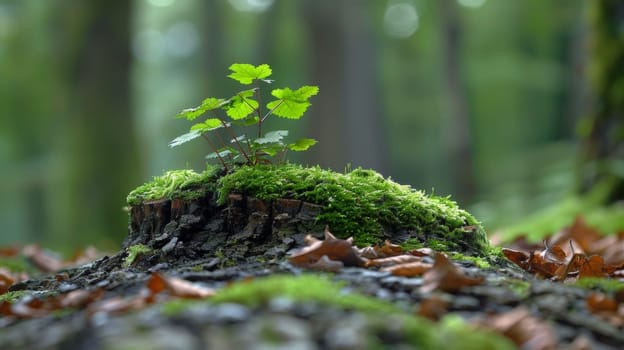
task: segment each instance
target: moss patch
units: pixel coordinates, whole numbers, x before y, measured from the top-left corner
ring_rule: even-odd
[[[431,237],[437,237],[448,245],[463,241],[482,253],[489,246],[485,233],[477,220],[467,212],[458,208],[456,204],[447,197],[432,196],[384,178],[376,171],[359,169],[343,174],[315,167],[306,168],[294,165],[282,166],[243,167],[220,179],[219,198],[222,204],[229,193],[236,192],[254,196],[266,200],[278,198],[292,198],[323,205],[324,209],[317,219],[329,225],[331,230],[340,237],[353,236],[357,244],[365,245],[378,243],[383,236],[383,231],[388,228],[394,231],[409,230]],[[468,225],[476,231],[470,233],[465,230]]]
[[[220,171],[218,167],[209,167],[206,171],[199,173],[189,169],[168,171],[161,176],[154,177],[152,181],[146,183],[138,187],[129,193],[126,199],[129,205],[139,205],[145,201],[164,199],[181,199],[192,200],[203,196],[208,192],[215,191],[218,177]]]
[[[15,302],[24,296],[32,293],[32,291],[22,290],[18,291],[11,291],[0,295],[0,302],[4,302],[5,301],[10,303],[14,303]]]
[[[403,239],[416,238],[432,248],[445,251],[458,250],[475,252],[480,255],[486,254],[489,244],[483,228],[475,218],[447,197],[429,195],[383,177],[375,171],[358,169],[343,174],[315,167],[309,167],[288,164],[279,166],[240,167],[233,172],[220,177],[217,170],[213,168],[201,174],[187,170],[171,171],[132,191],[128,197],[128,204],[135,205],[147,200],[166,198],[197,198],[208,192],[216,191],[219,195],[218,200],[221,205],[225,204],[229,193],[238,193],[266,200],[283,198],[300,200],[324,206],[318,218],[319,223],[328,225],[333,233],[342,238],[353,236],[356,244],[362,246],[376,244],[385,238],[384,232],[405,232]]]
[[[148,253],[152,251],[152,248],[142,244],[139,244],[128,247],[127,251],[127,255],[125,259],[124,260],[123,266],[126,267],[130,266],[136,259],[140,254],[143,254]]]
[[[577,286],[588,289],[596,289],[608,293],[615,293],[620,291],[624,289],[624,283],[616,279],[603,278],[585,277],[587,278],[582,278],[576,281],[575,284]]]
[[[355,293],[346,293],[342,282],[333,282],[327,277],[309,274],[295,277],[282,275],[276,275],[258,279],[248,282],[238,282],[221,290],[208,301],[212,303],[238,303],[254,308],[266,305],[275,297],[285,297],[295,301],[306,302],[314,302],[330,307],[361,312],[367,315],[372,324],[380,329],[387,327],[387,322],[392,322],[395,326],[396,331],[403,335],[414,348],[439,349],[512,349],[513,347],[509,341],[501,336],[488,331],[476,330],[458,317],[450,316],[445,318],[439,323],[433,323],[426,319],[414,316],[412,312],[405,311],[393,304]],[[169,314],[180,312],[190,307],[196,307],[200,302],[171,302],[164,305],[163,311]],[[371,344],[375,344],[379,339],[373,339],[375,334],[369,334]]]

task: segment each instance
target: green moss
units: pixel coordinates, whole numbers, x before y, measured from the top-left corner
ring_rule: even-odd
[[[424,247],[424,243],[417,239],[413,238],[408,238],[408,239],[401,243],[400,246],[403,250],[408,251],[416,249],[423,248]]]
[[[29,294],[33,292],[31,291],[25,290],[22,290],[18,291],[13,291],[7,292],[3,294],[0,294],[0,302],[2,302],[6,301],[10,303],[14,303],[15,302],[24,296]]]
[[[165,198],[197,198],[209,191],[217,191],[219,204],[225,204],[229,193],[240,193],[266,200],[281,198],[298,199],[324,206],[318,218],[320,224],[327,224],[335,235],[342,238],[353,237],[356,244],[362,246],[376,244],[383,239],[385,230],[413,232],[411,245],[416,244],[415,236],[424,237],[438,250],[445,251],[454,250],[471,251],[483,255],[490,246],[481,224],[471,215],[462,209],[447,197],[429,195],[384,178],[376,171],[357,169],[343,174],[315,167],[305,167],[289,164],[278,166],[244,166],[219,178],[218,171],[213,168],[201,174],[188,170],[171,171],[132,191],[128,197],[128,204],[136,204],[146,200]]]
[[[491,266],[490,262],[489,262],[485,259],[481,257],[469,256],[460,253],[454,252],[450,253],[450,258],[454,260],[463,261],[469,261],[473,263],[478,267],[483,268],[490,268]]]
[[[596,289],[608,293],[615,293],[623,289],[624,289],[624,283],[616,279],[587,277],[579,279],[575,282],[575,285],[583,288],[590,289]]]
[[[298,276],[275,275],[256,279],[250,282],[239,282],[220,290],[207,302],[214,303],[238,303],[253,308],[268,304],[274,297],[284,297],[301,302],[314,302],[330,307],[361,312],[368,316],[373,329],[387,329],[389,320],[394,325],[394,329],[398,332],[415,348],[440,349],[513,349],[508,340],[494,333],[475,329],[458,317],[450,316],[444,318],[441,322],[436,324],[426,319],[414,316],[413,312],[406,311],[393,304],[355,293],[345,293],[344,283],[334,282],[323,276],[309,274]],[[199,302],[173,301],[165,304],[163,311],[169,314],[178,313],[190,307],[196,307]],[[381,339],[373,334],[368,334],[371,348],[381,345]]]
[[[234,192],[250,195],[267,200],[278,198],[294,198],[322,205],[324,209],[318,218],[321,222],[329,225],[332,232],[341,237],[353,236],[356,244],[365,245],[378,243],[382,239],[384,229],[409,230],[446,242],[446,248],[455,249],[460,240],[477,251],[483,252],[489,245],[483,229],[475,218],[465,211],[457,207],[456,203],[445,197],[427,195],[408,186],[398,184],[389,179],[385,179],[376,171],[359,169],[343,174],[315,167],[306,168],[289,164],[281,166],[242,167],[236,171],[221,178],[219,189],[219,200],[224,203],[228,194]],[[475,232],[467,232],[463,227],[470,226],[475,227]]]
[[[152,248],[148,246],[141,244],[136,244],[138,245],[134,245],[127,248],[127,255],[124,261],[123,266],[125,267],[129,267],[134,262],[138,255],[147,253],[152,252]]]
[[[145,201],[177,198],[190,200],[198,198],[209,192],[215,191],[216,187],[216,183],[219,173],[219,167],[211,167],[200,174],[188,169],[167,171],[164,175],[155,177],[153,180],[138,187],[129,193],[126,200],[129,205],[139,205]]]

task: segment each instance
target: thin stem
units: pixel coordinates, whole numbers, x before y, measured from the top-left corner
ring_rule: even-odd
[[[238,140],[233,134],[231,131],[230,127],[221,119],[219,119],[226,130],[230,136],[234,140],[237,145],[237,146],[246,160],[248,164],[252,164],[252,163],[244,149]],[[225,144],[223,141],[221,142]],[[250,153],[251,155],[251,150]]]
[[[258,119],[258,138],[262,138],[262,123],[263,121],[261,117],[261,105],[262,107],[260,92],[259,84],[259,80],[256,79],[255,84],[256,82],[256,88],[255,92],[257,103],[258,101],[258,109],[257,107],[256,112]]]
[[[226,171],[228,171],[229,170],[224,159],[221,156],[218,150],[209,139],[207,135],[204,133],[201,134],[201,135],[208,143],[211,148],[212,148],[220,162]]]

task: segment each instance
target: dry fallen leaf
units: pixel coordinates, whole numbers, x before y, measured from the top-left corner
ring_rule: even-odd
[[[163,276],[162,274],[155,272],[151,276],[147,283],[147,286],[152,293],[155,294],[159,293],[164,290],[168,291],[170,295],[183,298],[205,298],[214,295],[215,291],[209,288],[205,288],[193,283],[180,278]]]
[[[324,256],[333,261],[340,261],[346,266],[365,266],[366,260],[359,256],[358,252],[353,246],[353,242],[352,238],[345,240],[336,238],[326,227],[325,232],[325,239],[322,241],[308,238],[309,246],[294,254],[289,257],[289,261],[294,265],[303,267],[307,267],[318,261]]]
[[[422,261],[422,257],[414,256],[415,255],[403,254],[405,255],[400,255],[384,258],[371,259],[366,262],[366,267],[374,266],[385,267],[389,266],[410,263]]]
[[[448,311],[449,301],[440,296],[436,295],[432,295],[426,299],[421,302],[417,314],[420,316],[425,317],[431,320],[436,321],[440,320]]]
[[[544,350],[548,350],[557,348],[557,339],[553,330],[548,324],[530,315],[529,311],[523,307],[519,307],[510,311],[483,319],[477,322],[477,325],[497,332],[507,337],[521,349]]]
[[[436,254],[433,266],[423,276],[423,285],[420,287],[422,292],[427,293],[437,289],[447,292],[453,292],[458,290],[463,287],[477,285],[481,284],[485,281],[484,277],[473,278],[464,275],[462,271],[449,260],[445,255],[439,253]]]
[[[381,271],[390,272],[394,275],[398,276],[409,277],[419,276],[430,270],[434,266],[431,264],[418,261],[386,267],[381,269]]]
[[[39,246],[35,245],[28,245],[23,248],[22,253],[33,265],[43,272],[55,272],[61,270],[65,265],[61,260],[43,251]]]

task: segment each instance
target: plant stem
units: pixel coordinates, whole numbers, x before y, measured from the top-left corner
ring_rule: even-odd
[[[221,156],[218,150],[209,139],[207,135],[203,133],[202,132],[202,137],[206,140],[217,156],[217,157],[224,168],[227,172],[229,170],[224,159]]]
[[[229,125],[222,120],[220,119],[221,122],[224,127],[230,136],[235,142],[241,153],[246,160],[248,164],[253,164],[246,152],[238,140],[233,134],[231,130]],[[249,154],[251,155],[251,150],[249,150]],[[225,144],[223,141],[221,142]]]
[[[256,86],[255,95],[256,95],[256,99],[258,103],[258,109],[257,107],[256,112],[258,119],[258,138],[262,138],[262,124],[263,120],[261,116],[261,105],[262,107],[261,99],[259,83],[259,80],[255,79]]]

